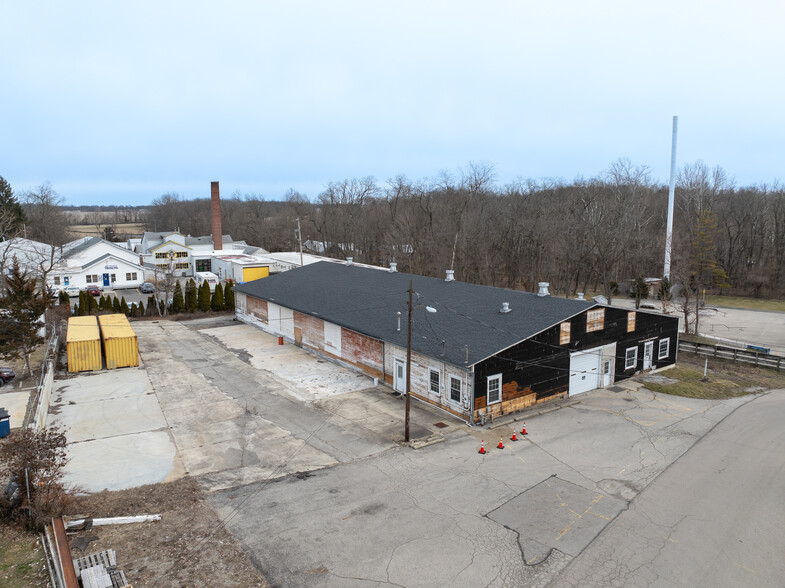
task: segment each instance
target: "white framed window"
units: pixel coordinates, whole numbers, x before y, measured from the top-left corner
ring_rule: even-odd
[[[637,363],[638,348],[636,347],[627,348],[625,354],[625,370],[633,369],[636,367]]]
[[[560,344],[562,345],[570,343],[571,329],[571,324],[569,321],[561,322],[560,329]]]
[[[129,281],[133,281],[137,280],[137,273],[135,272],[131,272],[133,273],[126,273],[126,280]]]
[[[99,277],[96,273],[96,275],[86,275],[86,280],[87,284],[96,283],[99,281]]]
[[[53,279],[54,284],[56,285],[60,285],[60,278],[59,276],[55,276]]]
[[[110,278],[112,283],[115,283],[116,281],[116,274],[111,274]]]
[[[461,401],[462,391],[461,380],[458,378],[450,376],[450,400],[456,403],[460,403]]]
[[[629,311],[627,318],[627,333],[635,331],[636,321],[636,311]]]
[[[659,340],[658,355],[658,359],[666,359],[669,354],[669,338]]]
[[[429,368],[429,391],[433,394],[439,395],[440,391],[440,372],[432,368]]]
[[[502,373],[487,377],[487,395],[486,404],[488,405],[500,402],[501,400],[501,393]]]
[[[586,328],[586,333],[591,332],[603,330],[604,326],[604,308],[599,309],[591,310],[587,312],[586,317],[587,321]]]

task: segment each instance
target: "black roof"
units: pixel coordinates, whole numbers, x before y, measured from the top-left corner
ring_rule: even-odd
[[[594,302],[560,298],[455,281],[326,262],[319,262],[235,286],[235,291],[272,302],[402,347],[406,348],[408,288],[412,279],[415,292],[412,337],[412,350],[461,367],[468,367],[598,304]],[[511,312],[500,312],[503,302],[508,302]],[[401,330],[397,331],[397,312],[401,312]],[[437,313],[428,312],[424,306],[435,308]]]

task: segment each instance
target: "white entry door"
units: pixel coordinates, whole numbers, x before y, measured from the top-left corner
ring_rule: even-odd
[[[612,360],[606,358],[603,362],[603,387],[607,387],[610,386],[612,378]]]
[[[406,393],[406,364],[403,360],[395,359],[394,362],[394,390],[402,393]]]
[[[652,368],[653,351],[654,341],[649,341],[644,344],[643,359],[643,371],[648,370]]]

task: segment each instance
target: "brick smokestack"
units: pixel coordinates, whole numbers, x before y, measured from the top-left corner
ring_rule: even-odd
[[[214,246],[214,250],[222,250],[222,229],[221,214],[219,190],[219,182],[213,181],[211,184],[211,204],[212,238]]]

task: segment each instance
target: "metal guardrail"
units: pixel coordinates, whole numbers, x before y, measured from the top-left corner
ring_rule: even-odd
[[[679,341],[679,351],[683,351],[716,358],[729,360],[761,367],[766,367],[781,370],[785,370],[785,357],[778,356],[769,354],[764,351],[741,349],[729,347],[684,341]]]

